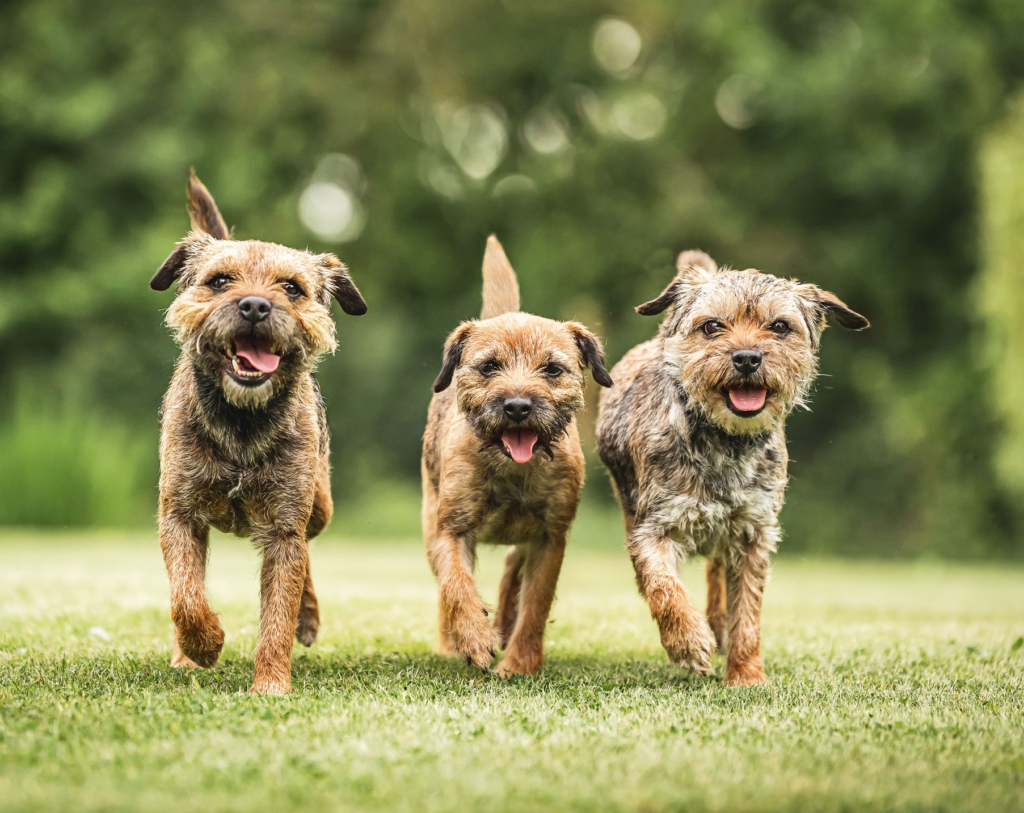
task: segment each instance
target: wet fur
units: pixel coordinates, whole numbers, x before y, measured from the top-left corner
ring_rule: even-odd
[[[715,647],[727,655],[726,684],[755,685],[766,682],[760,648],[760,607],[771,555],[781,538],[778,521],[787,481],[787,455],[783,422],[795,407],[804,403],[817,371],[817,352],[828,313],[849,328],[864,329],[868,321],[822,289],[750,270],[722,270],[703,252],[686,252],[679,257],[677,276],[659,297],[637,308],[644,316],[667,312],[657,338],[633,348],[612,370],[615,386],[602,394],[597,430],[598,451],[608,469],[625,517],[628,547],[640,588],[659,627],[662,642],[672,662],[707,675]],[[697,554],[707,556],[708,608],[706,617],[694,608],[676,571],[679,560]],[[764,409],[754,417],[739,416],[729,409],[724,389],[742,384],[765,387],[770,393]],[[762,365],[753,376],[741,377],[730,362],[733,351],[752,348],[762,352]],[[711,318],[725,323],[728,329],[711,337],[700,329]],[[787,321],[792,331],[782,338],[767,328],[779,318]]]
[[[309,568],[308,541],[322,531],[331,518],[328,424],[322,398],[313,374],[318,358],[336,347],[330,301],[341,288],[356,312],[362,300],[343,266],[333,255],[315,255],[260,241],[232,242],[212,197],[194,175],[189,178],[188,197],[193,229],[155,275],[150,285],[159,291],[177,283],[177,295],[166,317],[182,352],[162,407],[159,533],[171,586],[171,613],[175,628],[174,667],[212,667],[217,661],[225,637],[205,595],[205,573],[210,528],[252,538],[262,553],[260,633],[256,651],[253,693],[278,694],[289,692],[292,638],[310,646],[316,637],[320,619]],[[225,372],[222,349],[240,335],[255,335],[274,343],[282,356],[278,371],[257,387],[240,385]],[[243,296],[256,294],[272,301],[272,316],[253,327],[239,317],[237,303]],[[282,280],[296,281],[305,293],[293,302],[282,289]],[[212,277],[227,274],[232,280],[223,292],[206,285]]]

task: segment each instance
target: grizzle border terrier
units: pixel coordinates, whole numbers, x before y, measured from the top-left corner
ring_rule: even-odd
[[[234,241],[206,187],[192,173],[186,190],[193,229],[150,280],[152,289],[164,291],[177,281],[177,294],[165,318],[183,352],[164,400],[162,417],[159,534],[170,582],[171,613],[176,635],[172,666],[209,668],[217,662],[225,635],[205,596],[209,528],[252,538],[262,552],[260,629],[255,656],[254,693],[279,694],[290,692],[292,638],[308,646],[316,639],[320,616],[309,569],[308,541],[324,528],[332,515],[329,475],[329,438],[324,406],[313,372],[319,358],[336,347],[330,303],[336,297],[346,314],[362,315],[367,307],[343,264],[332,254],[317,255],[261,241]]]
[[[461,324],[446,340],[442,369],[435,382],[422,453],[423,528],[428,558],[439,585],[439,622],[442,653],[456,653],[486,672],[499,645],[506,650],[497,675],[535,674],[542,665],[544,632],[554,595],[569,530],[577,510],[584,474],[584,461],[574,415],[584,406],[584,368],[589,367],[598,384],[611,386],[599,340],[580,323],[556,321],[520,312],[517,278],[498,240],[489,237],[483,265],[483,308],[481,318]],[[474,583],[475,550],[478,542],[513,545],[506,558],[494,627]]]
[[[599,454],[609,471],[625,518],[627,543],[639,586],[660,629],[662,643],[672,661],[701,674],[708,674],[715,645],[727,656],[725,684],[737,686],[760,685],[766,681],[760,649],[760,611],[771,556],[780,537],[778,518],[787,481],[787,455],[783,423],[793,408],[804,403],[816,373],[819,342],[829,314],[846,329],[862,330],[870,324],[828,291],[752,270],[721,270],[704,252],[690,251],[679,255],[677,276],[658,298],[636,308],[642,316],[668,312],[657,337],[632,349],[612,370],[617,386],[602,395],[597,430]],[[707,619],[695,610],[677,573],[677,560],[696,554],[707,556]]]

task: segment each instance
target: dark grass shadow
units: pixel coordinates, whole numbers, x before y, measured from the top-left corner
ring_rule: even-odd
[[[534,695],[621,690],[656,690],[703,691],[722,684],[720,665],[709,677],[695,676],[662,659],[625,659],[596,656],[551,657],[538,675],[501,678],[465,665],[459,659],[430,653],[383,653],[361,654],[296,652],[292,665],[293,695],[325,696],[330,694],[391,693],[398,691],[410,696],[437,694],[441,692]],[[112,654],[54,658],[23,657],[7,660],[0,690],[9,695],[19,694],[18,687],[31,685],[34,693],[87,697],[149,693],[176,693],[247,694],[253,680],[254,666],[252,658],[227,654],[211,669],[184,670],[171,668],[167,654]]]

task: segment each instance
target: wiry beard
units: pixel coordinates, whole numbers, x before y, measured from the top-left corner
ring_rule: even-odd
[[[298,376],[314,369],[317,356],[303,343],[295,319],[277,310],[269,319],[253,325],[240,318],[233,307],[226,306],[217,309],[208,316],[198,332],[178,334],[183,350],[190,358],[197,373],[216,385],[227,403],[235,407],[253,412],[267,409],[272,402],[286,394]],[[227,372],[225,350],[233,345],[235,339],[243,336],[258,338],[278,348],[281,357],[278,369],[260,383],[247,385],[238,381]]]
[[[554,446],[567,432],[570,424],[579,408],[575,399],[559,403],[534,398],[532,411],[528,419],[520,423],[512,423],[504,412],[503,400],[491,400],[480,407],[474,408],[460,403],[460,408],[481,444],[480,449],[500,448],[502,434],[509,429],[530,429],[538,433],[537,445],[547,453],[549,460],[554,458]]]

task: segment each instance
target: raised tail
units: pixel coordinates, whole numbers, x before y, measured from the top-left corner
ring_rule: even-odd
[[[516,275],[498,239],[492,234],[487,241],[483,266],[483,302],[481,318],[487,319],[507,313],[517,312],[520,306],[519,289]]]
[[[231,240],[230,233],[212,196],[206,187],[199,179],[193,168],[190,172],[187,187],[187,195],[188,209],[193,229],[202,230],[216,239],[225,240]]]

